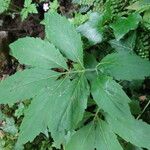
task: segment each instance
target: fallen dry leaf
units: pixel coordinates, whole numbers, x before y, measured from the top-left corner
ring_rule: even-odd
[[[139,97],[140,102],[141,101],[143,101],[147,100],[147,99],[146,95],[143,95]]]

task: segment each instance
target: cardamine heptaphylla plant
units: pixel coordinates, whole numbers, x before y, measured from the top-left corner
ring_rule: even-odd
[[[104,57],[100,62],[94,61],[95,63],[90,62],[90,57],[85,61],[87,53],[83,50],[81,36],[67,19],[53,12],[47,12],[44,20],[45,28],[45,39],[43,40],[39,38],[27,37],[19,39],[10,45],[11,53],[20,63],[26,66],[25,70],[16,72],[15,74],[0,82],[0,104],[7,104],[11,105],[17,102],[27,99],[31,99],[31,103],[26,111],[25,111],[23,120],[21,124],[18,139],[16,145],[16,149],[19,149],[21,146],[29,141],[33,141],[35,137],[41,133],[44,133],[48,129],[54,141],[53,146],[59,149],[62,144],[65,150],[123,150],[123,149],[118,139],[117,135],[126,141],[131,143],[136,146],[150,149],[150,126],[143,121],[134,119],[130,111],[129,104],[131,101],[122,88],[118,81],[126,80],[130,81],[135,80],[141,80],[150,75],[150,62],[141,58],[135,54],[123,51],[121,52],[115,52]],[[92,99],[97,106],[95,111],[90,113],[87,115],[86,122],[82,124],[84,121],[89,99]]]

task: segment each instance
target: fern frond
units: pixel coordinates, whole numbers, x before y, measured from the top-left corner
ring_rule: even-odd
[[[143,58],[150,59],[150,35],[146,33],[149,33],[150,31],[147,31],[145,28],[142,32],[141,30],[137,36],[136,49],[137,54]]]
[[[127,7],[135,2],[137,0],[110,0],[111,6],[111,8],[113,16],[126,16],[124,15],[128,16],[131,12],[131,11],[127,9]]]

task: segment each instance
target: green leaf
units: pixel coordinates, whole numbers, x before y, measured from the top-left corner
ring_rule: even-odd
[[[58,0],[54,0],[54,1],[50,3],[50,11],[53,12],[57,12],[58,6],[59,8],[59,4]]]
[[[28,13],[38,13],[37,8],[36,10],[36,5],[34,4],[30,4],[28,8],[27,7]]]
[[[95,56],[89,53],[85,53],[84,60],[86,70],[87,69],[91,69],[95,68],[96,65],[98,65],[98,63],[95,57],[93,57]],[[91,71],[85,73],[88,80],[92,80],[96,78],[97,76],[97,72],[96,71],[94,72],[89,72]]]
[[[150,149],[150,125],[147,124],[147,123],[140,121],[142,120],[137,120],[133,119],[133,120],[129,122],[130,121],[123,119],[125,118],[120,118],[118,119],[114,117],[108,115],[107,118],[106,118],[109,124],[112,128],[116,134],[117,134],[128,142],[129,142],[139,147],[143,147],[149,149]]]
[[[11,43],[10,47],[12,51],[12,55],[16,58],[18,59],[21,64],[31,65],[33,67],[38,67],[50,69],[51,68],[62,68],[67,69],[67,65],[64,58],[59,51],[59,50],[54,47],[53,44],[49,43],[48,41],[44,41],[39,38],[35,38],[27,37],[18,40],[12,44]]]
[[[38,69],[28,69],[30,70],[25,70],[21,72],[17,72],[17,73],[0,82],[0,104],[12,104],[20,100],[30,99],[31,98],[38,94],[42,89],[48,87],[51,82],[51,80],[54,80],[58,78],[59,74],[59,73],[50,70]]]
[[[22,116],[23,115],[26,108],[26,106],[22,103],[21,102],[18,106],[18,109],[15,110],[15,112],[14,116],[18,118]]]
[[[101,42],[103,37],[102,26],[103,19],[103,15],[101,13],[101,15],[98,13],[91,13],[89,20],[90,21],[88,21],[82,25],[80,25],[77,29],[78,33],[79,32],[89,40],[92,44],[96,44]]]
[[[115,51],[119,52],[122,51],[129,52],[133,52],[135,46],[136,38],[136,33],[135,32],[130,35],[131,36],[125,37],[125,38],[118,41],[114,39],[114,40],[109,41],[109,42],[111,45],[115,50]]]
[[[123,88],[110,77],[105,76],[101,76],[97,78],[91,83],[91,90],[93,98],[101,109],[102,109],[110,115],[118,118],[122,118],[122,117],[127,119],[131,118],[131,116],[130,109],[128,103],[131,101],[122,89]]]
[[[20,11],[22,21],[24,21],[28,16],[28,11],[26,9],[22,9],[21,13]]]
[[[7,10],[9,7],[10,1],[12,0],[0,0],[0,14]]]
[[[44,132],[46,129],[48,127],[55,142],[54,145],[58,148],[60,144],[65,142],[65,138],[67,138],[67,134],[69,134],[69,131],[73,130],[81,119],[82,119],[83,115],[85,109],[87,104],[87,100],[89,93],[88,84],[83,74],[80,77],[72,81],[69,80],[67,76],[67,78],[56,81],[52,81],[47,88],[43,90],[32,100],[31,104],[25,114],[25,118],[24,118],[21,126],[20,131],[18,142],[19,145],[23,144],[29,141],[32,141],[40,132]],[[34,127],[31,131],[31,129],[33,126],[34,123]],[[42,99],[42,104],[41,102]]]
[[[77,131],[73,137],[71,139],[67,145],[65,149],[66,150],[101,150],[123,150],[118,141],[116,135],[112,132],[107,123],[101,120],[97,120],[99,121],[96,123],[93,122],[84,127]]]
[[[63,55],[64,54],[70,59],[76,62],[80,63],[81,66],[83,66],[83,51],[81,38],[79,34],[78,34],[73,26],[66,18],[62,17],[56,13],[52,13],[50,12],[45,14],[45,20],[46,38],[50,41],[58,48],[62,51]]]
[[[89,14],[85,14],[79,13],[76,12],[74,18],[70,18],[69,21],[73,24],[74,24],[75,27],[77,27],[82,24],[86,22],[88,20],[89,16]]]
[[[21,17],[22,21],[26,19],[30,13],[38,13],[37,8],[36,10],[36,5],[34,4],[32,4],[32,0],[25,0],[24,4],[24,8],[22,10],[20,14],[21,14]]]
[[[143,59],[138,56],[134,54],[119,52],[121,53],[116,53],[110,54],[103,58],[99,65],[98,69],[102,72],[114,77],[118,80],[130,80],[128,81],[134,80],[143,79],[148,76],[150,75],[150,62],[147,60]]]
[[[131,113],[134,115],[139,115],[141,113],[140,102],[137,100],[132,100],[130,104],[128,105],[130,105]]]
[[[134,13],[130,15],[126,18],[124,17],[118,17],[116,21],[115,22],[111,24],[111,27],[114,31],[115,36],[117,40],[119,40],[126,34],[131,30],[132,30],[136,29],[138,25],[141,20],[141,16],[137,13]]]
[[[25,0],[24,3],[24,7],[29,7],[31,5],[32,1],[33,0]]]

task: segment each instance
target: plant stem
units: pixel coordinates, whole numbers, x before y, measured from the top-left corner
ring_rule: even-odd
[[[95,114],[93,121],[95,121],[97,117],[100,110],[100,108],[98,108]]]
[[[96,70],[96,68],[92,68],[94,69],[86,69],[73,71],[64,72],[61,74],[65,74],[63,75],[68,74],[81,73],[88,72],[95,72]]]
[[[142,111],[138,116],[136,119],[139,120],[142,115],[148,107],[150,104],[150,99],[147,104]]]

